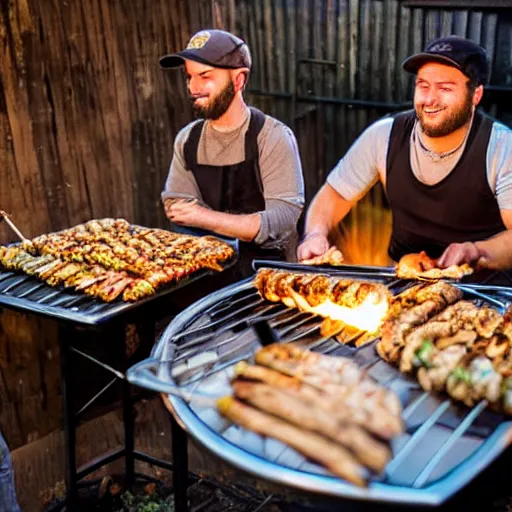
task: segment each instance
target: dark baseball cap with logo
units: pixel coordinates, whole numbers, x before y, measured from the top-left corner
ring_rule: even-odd
[[[489,64],[486,51],[483,47],[471,40],[457,36],[452,35],[434,40],[428,44],[423,52],[414,55],[406,59],[403,63],[404,70],[413,73],[417,73],[420,68],[428,62],[437,62],[455,67],[472,80],[478,85],[483,85],[487,84],[489,76]]]
[[[161,68],[166,69],[178,67],[184,64],[185,60],[190,60],[206,64],[214,67],[228,69],[251,68],[251,56],[247,45],[243,40],[228,32],[214,29],[208,29],[199,32],[192,36],[186,48],[182,51],[161,57],[159,61]]]

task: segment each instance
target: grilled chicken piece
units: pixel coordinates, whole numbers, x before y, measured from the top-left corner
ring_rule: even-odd
[[[34,258],[34,259],[23,264],[20,269],[24,272],[29,275],[34,275],[37,269],[48,263],[52,262],[55,258],[51,255],[45,255],[39,256]]]
[[[105,218],[98,220],[98,222],[104,231],[105,230],[117,230],[118,226],[116,224],[116,220],[112,218]],[[127,222],[125,223],[129,225]],[[119,219],[122,220],[124,219]]]
[[[386,390],[382,390],[371,381],[365,381],[363,386],[359,383],[348,387],[330,383],[322,387],[317,386],[304,382],[300,378],[286,375],[276,370],[266,367],[257,365],[253,366],[246,363],[239,363],[234,371],[238,378],[248,379],[258,381],[287,390],[300,392],[301,399],[322,408],[336,417],[342,423],[353,423],[362,427],[382,439],[391,439],[403,431],[403,425],[400,417],[401,411],[401,405],[397,398]]]
[[[73,277],[70,286],[74,286],[76,291],[83,291],[92,286],[98,283],[106,280],[109,276],[106,270],[101,274],[95,274],[87,272],[81,276],[76,278]]]
[[[11,259],[9,263],[9,268],[16,270],[21,270],[22,266],[33,261],[35,257],[29,253],[23,250],[21,250],[18,254]]]
[[[475,331],[465,330],[463,329],[458,331],[452,336],[442,337],[438,338],[435,342],[436,347],[440,350],[442,350],[452,345],[456,344],[460,344],[464,345],[469,348],[477,340],[478,335]]]
[[[391,298],[391,295],[389,291],[383,284],[359,281],[355,281],[348,286],[343,294],[336,296],[333,291],[332,300],[337,304],[351,308],[359,307],[370,295],[375,303],[383,301],[389,302]]]
[[[495,403],[499,401],[501,393],[502,376],[497,372],[492,363],[487,357],[479,355],[475,357],[470,354],[464,358],[450,374],[447,380],[446,388],[449,394],[454,398],[463,402],[467,405],[471,407],[481,400],[486,399],[491,403]]]
[[[249,365],[246,361],[241,361],[235,365],[235,377],[251,380],[257,380],[273,386],[289,389],[299,389],[302,385],[301,381],[297,378],[282,374],[282,373],[263,366],[253,365]]]
[[[446,268],[438,268],[437,261],[431,258],[423,250],[420,254],[408,254],[402,257],[396,266],[397,277],[404,279],[441,279],[445,278],[452,279],[459,279],[474,272],[468,264],[456,265]]]
[[[90,220],[92,221],[88,221],[85,225],[88,231],[95,234],[100,232],[104,230],[101,224],[98,220]]]
[[[293,289],[306,300],[310,306],[314,307],[324,302],[330,298],[331,280],[329,276],[313,274],[304,278],[294,280],[293,285]]]
[[[431,343],[431,349],[423,347],[424,348],[415,354],[419,364],[423,365],[418,369],[417,377],[420,384],[425,391],[445,391],[447,378],[467,352],[466,347],[462,345],[452,345],[443,350],[437,351]],[[429,351],[431,355],[428,355]]]
[[[5,268],[10,269],[14,268],[14,263],[19,255],[24,252],[20,246],[13,246],[4,248],[3,254],[0,262]]]
[[[37,256],[37,249],[31,240],[26,240],[26,239],[21,242],[21,246],[23,250],[33,255],[33,256]]]
[[[369,474],[365,469],[346,448],[317,434],[303,430],[273,416],[258,410],[230,397],[225,397],[217,401],[218,409],[222,415],[241,426],[262,435],[272,437],[281,441],[295,449],[307,457],[318,462],[326,467],[336,475],[360,486],[365,486]]]
[[[453,335],[453,325],[449,322],[431,321],[414,330],[412,333],[407,336],[405,347],[401,356],[399,367],[401,371],[406,373],[412,371],[414,364],[414,357],[416,352],[421,346],[425,340],[435,339],[441,337],[447,337]]]
[[[277,295],[277,290],[282,288],[276,288],[275,292],[271,284],[271,283],[276,281],[279,282],[279,279],[287,277],[288,273],[276,271],[271,269],[260,269],[254,279],[254,285],[262,297],[268,300],[273,302],[277,302],[281,301],[281,295]]]
[[[255,356],[256,363],[269,367],[288,375],[296,377],[302,381],[321,389],[327,384],[347,385],[359,382],[362,378],[361,370],[354,362],[346,358],[324,356],[320,354],[302,350],[291,344],[282,344],[276,343],[265,347],[258,351]]]
[[[116,299],[127,287],[134,279],[130,277],[125,277],[119,280],[112,281],[99,287],[96,291],[96,296],[107,302],[110,302]]]
[[[48,278],[63,267],[66,263],[59,259],[56,259],[51,262],[38,268],[34,273],[38,277],[43,280],[49,279]]]
[[[494,364],[496,364],[497,360],[502,361],[505,356],[510,352],[510,341],[507,337],[500,333],[492,336],[489,342],[485,348],[485,354],[488,358],[492,359]]]
[[[401,372],[410,372],[413,368],[414,364],[413,360],[416,352],[425,340],[430,340],[434,341],[440,338],[449,338],[453,336],[460,330],[471,329],[479,313],[479,308],[469,301],[460,301],[446,308],[446,309],[431,320],[416,328],[405,338],[405,347],[399,364]],[[471,338],[467,337],[470,343],[474,342],[476,338]]]
[[[498,311],[492,308],[486,306],[479,308],[478,312],[474,321],[475,330],[481,337],[486,338],[491,338],[500,325],[503,323],[503,318]]]
[[[106,273],[105,279],[100,280],[96,280],[96,282],[90,286],[86,288],[81,287],[80,290],[84,291],[87,295],[92,296],[97,296],[101,298],[101,295],[99,295],[99,291],[103,288],[109,288],[117,282],[122,280],[127,277],[124,273],[110,271]]]
[[[150,273],[145,279],[154,289],[161,285],[171,282],[174,278],[173,274],[167,272],[163,271],[157,271]]]
[[[436,261],[428,256],[424,250],[423,252],[417,253],[407,254],[400,259],[396,267],[397,277],[406,279],[410,278],[415,279],[424,272],[436,268]]]
[[[302,399],[300,391],[294,390],[289,391],[272,387],[266,384],[252,382],[236,381],[233,384],[234,395],[238,398],[263,411],[285,420],[297,426],[317,433],[333,440],[351,450],[360,462],[375,472],[380,473],[391,457],[391,452],[385,444],[376,440],[357,425],[339,421],[328,412],[320,406]]]
[[[143,279],[133,280],[125,290],[123,294],[123,300],[128,301],[135,301],[148,296],[154,295],[155,290],[151,284],[147,281]]]
[[[78,273],[82,269],[82,265],[74,263],[69,263],[65,265],[46,280],[47,284],[51,286],[55,286],[63,282],[70,277]]]
[[[302,260],[300,262],[301,264],[310,265],[329,265],[334,266],[341,265],[344,260],[342,252],[332,245],[323,255],[314,257],[310,259]]]
[[[376,346],[377,351],[382,358],[389,362],[396,363],[400,358],[408,334],[416,327],[423,324],[429,319],[442,311],[451,304],[462,298],[462,292],[448,283],[439,282],[428,286],[415,287],[405,292],[392,301],[388,316],[381,328],[381,339]],[[400,304],[406,304],[409,308],[402,308]]]
[[[332,385],[336,389],[336,393],[341,392],[338,387],[356,385],[360,392],[368,395],[367,399],[371,396],[376,397],[375,392],[383,393],[381,397],[384,401],[391,400],[386,406],[390,410],[401,410],[401,405],[394,395],[376,385],[373,381],[365,378],[361,370],[352,360],[341,357],[330,357],[318,353],[302,350],[291,344],[282,344],[276,343],[265,347],[258,351],[255,356],[256,363],[266,366],[291,376],[296,377],[303,382],[322,390],[327,393]]]

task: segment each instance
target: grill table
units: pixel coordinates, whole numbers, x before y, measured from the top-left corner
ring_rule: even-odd
[[[185,289],[200,291],[201,285],[208,282],[210,287],[215,283],[218,273],[208,269],[202,269],[173,284],[158,289],[155,295],[132,303],[117,300],[110,303],[101,302],[81,293],[68,290],[62,287],[52,287],[34,277],[0,268],[0,308],[4,308],[54,319],[58,322],[59,340],[61,359],[61,375],[63,394],[63,429],[65,434],[67,506],[71,510],[78,497],[79,482],[89,474],[121,457],[125,457],[126,479],[127,485],[131,487],[134,477],[134,463],[136,459],[158,465],[173,471],[173,464],[134,450],[134,420],[130,384],[125,377],[126,370],[150,351],[155,339],[155,325],[158,320],[173,313],[176,299],[181,298],[175,293]],[[76,429],[79,416],[118,380],[121,381],[122,412],[124,425],[124,447],[93,460],[80,468],[76,468]],[[113,379],[77,412],[73,408],[75,394],[72,356],[80,355],[113,375]],[[76,348],[76,343],[85,339],[91,340],[100,336],[106,337],[119,363],[117,369]],[[125,339],[125,329],[128,324],[135,324],[140,341],[139,347],[129,359],[126,354]],[[236,240],[221,238],[235,249],[235,257],[222,265],[226,269],[235,264],[238,252],[238,244]],[[183,298],[177,302],[183,303]]]
[[[361,333],[356,334],[351,343],[343,345],[331,338],[320,338],[319,327],[321,318],[261,299],[249,279],[216,292],[189,307],[171,322],[153,350],[152,357],[128,369],[127,377],[130,382],[162,393],[167,406],[183,431],[176,425],[173,431],[173,443],[181,447],[180,459],[174,459],[178,470],[182,470],[181,460],[186,458],[186,433],[220,458],[257,477],[288,487],[337,499],[348,499],[374,503],[392,503],[413,506],[437,506],[457,492],[501,454],[510,443],[512,432],[512,421],[487,409],[484,401],[469,409],[443,396],[424,392],[415,381],[380,359],[374,349],[374,342],[356,348],[354,343]],[[280,442],[249,432],[223,419],[214,408],[215,398],[231,393],[229,382],[236,362],[250,358],[261,344],[256,329],[264,319],[284,342],[294,341],[322,353],[352,358],[378,382],[396,392],[404,405],[403,417],[407,427],[406,433],[392,442],[393,456],[382,476],[371,480],[368,488],[360,488],[343,481]],[[383,282],[395,293],[404,290],[412,282],[396,279],[393,270],[367,267],[319,268],[275,262],[255,262],[256,268],[263,266],[314,272],[327,272],[333,275]],[[465,297],[503,310],[512,298],[512,288],[508,286],[463,283],[457,285],[464,291]],[[186,475],[182,474],[175,490],[180,506],[176,512],[186,511]]]

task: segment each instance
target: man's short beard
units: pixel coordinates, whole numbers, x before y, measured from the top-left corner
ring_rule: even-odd
[[[420,123],[423,132],[429,137],[435,138],[438,137],[443,137],[452,133],[469,122],[473,113],[473,105],[472,100],[473,94],[468,89],[464,104],[457,111],[452,113],[441,125],[430,127],[423,122],[422,116],[423,114],[421,110],[423,106],[416,108],[416,116]]]
[[[227,111],[233,100],[236,93],[232,81],[229,81],[225,88],[213,99],[212,99],[210,103],[203,106],[197,105],[194,101],[193,106],[194,111],[200,118],[215,120],[220,118]]]

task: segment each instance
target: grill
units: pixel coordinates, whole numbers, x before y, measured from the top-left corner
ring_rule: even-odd
[[[60,287],[54,288],[32,276],[18,273],[0,268],[0,305],[8,308],[30,313],[34,313],[61,320],[87,325],[97,325],[156,301],[207,275],[217,274],[217,272],[207,269],[202,269],[173,284],[159,288],[153,296],[147,297],[136,302],[124,302],[118,299],[110,303],[101,302],[84,294]],[[238,244],[236,240],[230,239],[222,239],[227,243],[238,253]],[[236,257],[221,265],[225,269],[230,267],[236,262]]]
[[[237,467],[264,479],[300,490],[339,498],[418,505],[435,506],[445,501],[485,468],[510,444],[512,425],[508,418],[487,410],[485,400],[471,409],[455,403],[443,396],[424,392],[414,379],[407,377],[378,357],[375,350],[375,340],[358,348],[355,343],[364,333],[356,333],[349,344],[342,345],[332,338],[322,338],[319,329],[322,318],[262,300],[249,279],[214,293],[189,307],[171,322],[154,348],[151,358],[130,368],[127,375],[130,382],[163,393],[176,419],[190,435],[216,455]],[[402,401],[406,433],[392,441],[393,457],[381,476],[371,481],[368,488],[359,488],[337,478],[280,442],[257,435],[228,422],[217,413],[214,406],[216,398],[231,393],[230,384],[234,363],[250,358],[264,340],[260,334],[266,330],[259,328],[264,320],[282,342],[293,342],[321,353],[352,358],[379,383],[394,391]],[[266,266],[322,272],[384,283],[395,294],[410,286],[410,282],[398,280],[391,269],[364,267],[347,267],[340,270],[313,269],[285,263],[256,262],[256,267]],[[487,303],[503,312],[512,298],[512,289],[507,286],[465,283],[458,284],[465,296],[480,305]]]
[[[121,457],[125,458],[126,484],[130,486],[135,476],[134,463],[136,459],[172,469],[172,465],[135,450],[133,435],[134,427],[133,406],[130,386],[124,374],[128,367],[148,353],[154,342],[156,320],[172,313],[169,309],[178,307],[172,301],[178,290],[197,288],[195,282],[209,275],[216,281],[218,273],[209,269],[202,269],[173,284],[158,288],[154,295],[135,302],[124,302],[118,299],[110,303],[101,302],[82,293],[74,292],[63,287],[52,287],[32,276],[0,269],[0,307],[51,318],[58,321],[63,395],[63,423],[66,451],[66,498],[68,509],[72,509],[77,499],[79,481],[101,467]],[[75,445],[75,430],[80,416],[116,382],[120,380],[124,429],[124,447],[99,457],[80,468],[76,468]],[[75,392],[76,368],[72,359],[77,356],[84,357],[111,375],[111,380],[76,412],[75,408]],[[108,352],[115,355],[116,369],[77,348],[87,337],[87,345],[97,339],[100,332],[108,342]],[[129,359],[126,353],[125,340],[125,328],[128,323],[135,324],[139,337],[139,348]],[[222,264],[223,271],[234,265],[238,254],[238,240],[221,238],[235,250],[235,256]]]

